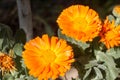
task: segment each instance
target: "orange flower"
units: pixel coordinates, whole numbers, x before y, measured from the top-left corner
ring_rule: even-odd
[[[120,25],[116,26],[115,25],[114,21],[112,21],[112,24],[108,19],[108,17],[104,22],[101,33],[100,32],[101,40],[100,41],[104,43],[109,50],[110,47],[119,46],[120,44]]]
[[[30,71],[28,72],[35,77],[38,77],[39,80],[48,80],[50,78],[54,79],[58,77],[59,76],[63,76],[67,70],[69,70],[71,66],[71,63],[74,62],[73,55],[72,47],[68,45],[66,41],[62,39],[58,40],[58,38],[53,36],[51,39],[47,36],[49,35],[43,35],[42,38],[38,37],[34,38],[36,39],[31,40],[25,44],[25,51],[23,51],[23,55],[22,55],[26,65]]]
[[[16,70],[14,60],[13,62],[13,58],[8,55],[4,53],[1,53],[0,51],[0,70],[2,71],[2,75],[7,72],[11,72],[11,73],[15,71]]]
[[[58,24],[60,29],[62,30],[62,33],[77,40],[80,40],[84,42],[88,41],[92,41],[94,37],[95,38],[97,35],[98,37],[99,32],[101,29],[101,22],[98,15],[93,9],[89,9],[89,7],[88,6],[78,5],[75,5],[71,6],[64,10],[63,11],[58,18],[57,21]]]

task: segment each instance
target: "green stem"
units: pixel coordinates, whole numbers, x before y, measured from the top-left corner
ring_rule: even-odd
[[[2,70],[0,70],[0,80],[2,80]]]
[[[27,69],[28,68],[25,68],[25,72],[26,76],[28,76]]]

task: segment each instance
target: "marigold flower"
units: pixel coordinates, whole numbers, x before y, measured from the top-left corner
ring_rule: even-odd
[[[114,16],[119,17],[120,17],[120,5],[118,5],[113,8],[113,12]]]
[[[7,72],[13,72],[15,69],[16,71],[15,64],[12,57],[11,58],[8,54],[2,53],[0,51],[0,70],[2,71],[2,75]]]
[[[47,34],[43,35],[42,38],[38,37],[34,38],[36,39],[31,40],[25,44],[24,49],[25,47],[25,51],[23,51],[23,56],[22,54],[25,63],[28,68],[30,71],[29,70],[30,75],[33,75],[34,77],[38,77],[39,80],[48,80],[50,78],[54,79],[58,77],[59,76],[63,76],[67,70],[69,70],[71,66],[71,63],[74,62],[73,56],[74,56],[73,54],[72,47],[68,45],[66,41],[62,39],[58,40],[58,38],[53,36],[54,37],[49,38]]]
[[[97,35],[98,37],[99,32],[101,29],[101,20],[100,20],[98,15],[97,12],[96,13],[93,9],[89,9],[89,7],[88,6],[78,5],[74,5],[69,7],[68,8],[63,10],[63,11],[58,18],[57,21],[58,24],[60,29],[62,30],[62,33],[77,40],[80,40],[84,42],[88,41],[92,41],[94,37],[95,38]]]
[[[108,17],[104,22],[101,33],[100,32],[101,40],[100,41],[104,43],[108,49],[115,46],[119,46],[120,44],[120,25],[116,26],[115,25],[114,21],[110,22],[108,19]]]

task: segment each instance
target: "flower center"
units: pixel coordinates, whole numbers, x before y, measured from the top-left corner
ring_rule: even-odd
[[[46,64],[48,64],[54,62],[54,61],[56,57],[55,53],[51,50],[45,50],[44,52],[43,50],[43,55],[42,56]]]
[[[88,22],[87,24],[87,22],[84,18],[78,17],[74,19],[74,24],[73,22],[74,26],[74,29],[78,31],[82,31],[86,30]]]

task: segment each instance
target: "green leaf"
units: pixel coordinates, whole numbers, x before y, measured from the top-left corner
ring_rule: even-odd
[[[117,19],[116,17],[115,24],[117,27],[120,23],[120,17],[118,17]]]
[[[9,26],[2,24],[0,24],[0,47],[1,51],[6,52],[11,48],[12,48],[14,43],[13,39],[13,35],[12,31]]]
[[[87,69],[91,68],[95,66],[98,66],[97,60],[91,60],[93,61],[89,61],[89,63],[85,65],[85,69]]]
[[[89,68],[86,72],[83,78],[83,80],[87,80],[86,79],[89,75],[91,72],[92,68]]]
[[[120,58],[120,48],[118,47],[116,48],[112,48],[108,50],[107,50],[106,54],[107,54],[114,57],[116,59]]]
[[[82,80],[79,78],[74,78],[76,79],[72,78],[72,80]]]
[[[2,45],[2,52],[7,52],[7,50],[9,47],[9,40],[8,39],[4,39]]]
[[[14,80],[14,78],[11,74],[7,73],[3,76],[3,80]]]
[[[95,76],[94,80],[99,80],[103,79],[103,76],[100,70],[98,69],[100,68],[94,67],[95,72],[96,74],[96,78]]]
[[[71,79],[74,80],[82,80],[79,78],[75,78],[77,79]]]
[[[11,39],[13,34],[12,31],[9,26],[2,24],[0,24],[0,38],[6,38]]]
[[[61,38],[62,38],[68,41],[68,42],[72,42],[70,43],[77,45],[78,47],[82,47],[83,49],[83,50],[89,47],[91,45],[80,41],[78,41],[76,40],[63,34],[62,34],[60,29],[58,29],[58,37]]]
[[[35,78],[31,76],[27,76],[26,79],[29,80],[37,80],[39,79],[35,79]]]
[[[108,20],[111,21],[115,20],[115,17],[112,15],[108,15]]]
[[[112,56],[109,55],[103,52],[99,51],[95,51],[96,57],[98,61],[103,61],[105,66],[108,68],[105,70],[106,74],[106,79],[108,80],[115,80],[118,76],[120,72],[120,69],[116,67],[116,64]],[[110,79],[108,79],[108,78],[109,78]]]
[[[16,64],[16,67],[19,72],[24,72],[24,68],[22,66],[21,62],[20,62],[22,57],[20,56],[16,56],[14,60]]]
[[[120,69],[119,69],[115,67],[108,67],[108,71],[110,72],[109,75],[111,76],[111,80],[115,80],[118,76],[120,72]]]
[[[26,35],[23,29],[18,29],[15,35],[15,39],[16,43],[25,43],[26,41]]]
[[[16,46],[13,47],[13,49],[16,55],[21,56],[22,54],[23,48],[23,44],[18,43],[14,45]]]
[[[106,67],[104,67],[102,63],[98,63],[100,62],[96,60],[91,60],[93,61],[89,61],[89,63],[85,65],[85,69],[88,69],[84,76],[83,80],[87,80],[90,79],[90,75],[92,79],[92,76],[93,78],[96,73],[96,77],[91,80],[99,80],[103,79],[103,76],[101,70],[100,72],[101,67],[104,71]],[[95,73],[92,72],[92,68],[95,72]]]
[[[103,64],[99,64],[97,67],[103,70],[106,70],[108,68]]]

